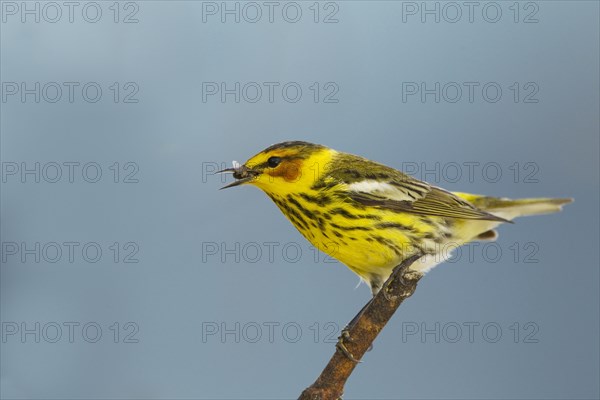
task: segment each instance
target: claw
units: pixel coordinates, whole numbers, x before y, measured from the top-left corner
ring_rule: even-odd
[[[344,340],[352,341],[349,334],[348,330],[344,329],[343,329],[340,336],[339,337],[336,346],[347,358],[356,363],[361,363],[361,361],[355,358],[346,347],[343,342],[344,342]]]
[[[388,301],[392,301],[398,298],[398,296],[391,296],[389,293],[389,288],[387,285],[383,290],[383,294],[384,298]]]
[[[385,283],[383,287],[382,286],[383,294],[384,298],[389,301],[394,300],[398,297],[396,296],[390,296],[389,292],[390,290],[390,283],[395,279],[404,287],[410,287],[412,279],[405,279],[405,274],[409,269],[412,262],[407,264],[401,264],[393,270],[392,275]]]
[[[401,271],[400,275],[398,279],[399,283],[403,286],[408,286],[408,284],[406,280],[404,278],[404,271]]]
[[[348,327],[345,327],[341,332],[340,336],[338,337],[339,341],[346,340],[350,342],[352,342],[352,340],[350,336],[349,329]]]

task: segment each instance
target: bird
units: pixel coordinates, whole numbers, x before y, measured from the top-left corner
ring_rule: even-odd
[[[270,198],[293,225],[313,246],[341,262],[368,284],[374,297],[378,293],[395,268],[409,257],[420,255],[420,259],[409,267],[409,271],[424,274],[449,257],[449,250],[476,240],[496,240],[496,226],[510,222],[517,217],[558,212],[566,204],[572,202],[573,198],[535,198],[513,199],[458,192],[451,192],[422,181],[393,168],[356,155],[334,150],[323,145],[300,141],[287,141],[269,146],[241,164],[234,160],[233,167],[218,172],[232,174],[235,180],[221,189],[244,185],[255,185]]]

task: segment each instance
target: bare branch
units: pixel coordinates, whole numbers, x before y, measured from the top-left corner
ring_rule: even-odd
[[[335,352],[327,365],[315,382],[300,394],[299,400],[333,400],[341,398],[344,389],[344,385],[356,366],[358,360],[360,360],[403,301],[414,293],[418,282],[423,275],[407,269],[421,256],[420,254],[408,258],[395,268],[393,272],[377,295],[364,307],[343,332]]]

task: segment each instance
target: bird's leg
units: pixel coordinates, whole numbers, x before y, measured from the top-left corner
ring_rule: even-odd
[[[414,262],[421,257],[421,253],[407,258],[393,270],[391,274],[385,282],[379,289],[383,291],[382,296],[388,301],[395,300],[397,296],[389,296],[390,284],[396,277],[402,286],[408,286],[408,284],[404,279],[404,275],[406,271],[412,264]],[[352,342],[352,338],[350,336],[350,330],[352,327],[363,314],[373,301],[378,291],[373,290],[373,298],[365,304],[352,320],[342,330],[337,342],[336,346],[346,357],[357,363],[361,362],[355,358],[349,351],[344,344],[344,341]],[[371,345],[367,351],[372,350],[372,343]]]
[[[349,331],[350,329],[362,315],[367,308],[372,303],[373,299],[372,299],[364,305],[361,309],[347,325],[343,328],[339,337],[338,336],[338,341],[336,347],[347,357],[351,360],[358,363],[361,361],[357,360],[348,350],[344,344],[344,341],[352,342]]]
[[[336,346],[344,355],[352,361],[356,363],[360,363],[361,361],[355,358],[352,354],[346,347],[344,343],[345,340],[351,342],[352,340],[350,337],[349,331],[345,328],[344,328],[341,333],[341,334],[338,339]]]
[[[408,286],[404,279],[404,275],[405,269],[411,265],[406,265],[402,263],[396,266],[386,281],[381,288],[382,294],[387,301],[394,301],[399,297],[397,296],[390,295],[391,289],[389,284],[397,275],[399,283],[403,286]]]
[[[345,328],[341,332],[347,331],[351,328],[362,315],[367,308],[371,303],[372,303],[373,299],[372,297],[361,309],[353,318],[350,322],[346,324]]]
[[[411,285],[405,279],[405,274],[412,264],[418,260],[423,255],[419,253],[418,254],[411,256],[402,261],[402,263],[395,267],[390,276],[384,284],[382,288],[384,296],[388,301],[397,297],[395,296],[389,296],[390,287],[390,283],[396,278],[401,285],[405,287]]]

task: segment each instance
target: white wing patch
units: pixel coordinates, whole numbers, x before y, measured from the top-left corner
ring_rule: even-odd
[[[361,192],[379,195],[390,192],[395,190],[391,184],[374,180],[365,180],[353,183],[348,186],[351,191]]]
[[[375,180],[364,180],[362,181],[353,183],[347,186],[349,190],[355,192],[368,194],[386,199],[398,201],[414,201],[422,195],[422,194],[413,192],[408,188],[403,188],[386,182],[382,182]],[[408,194],[412,192],[412,196]]]

